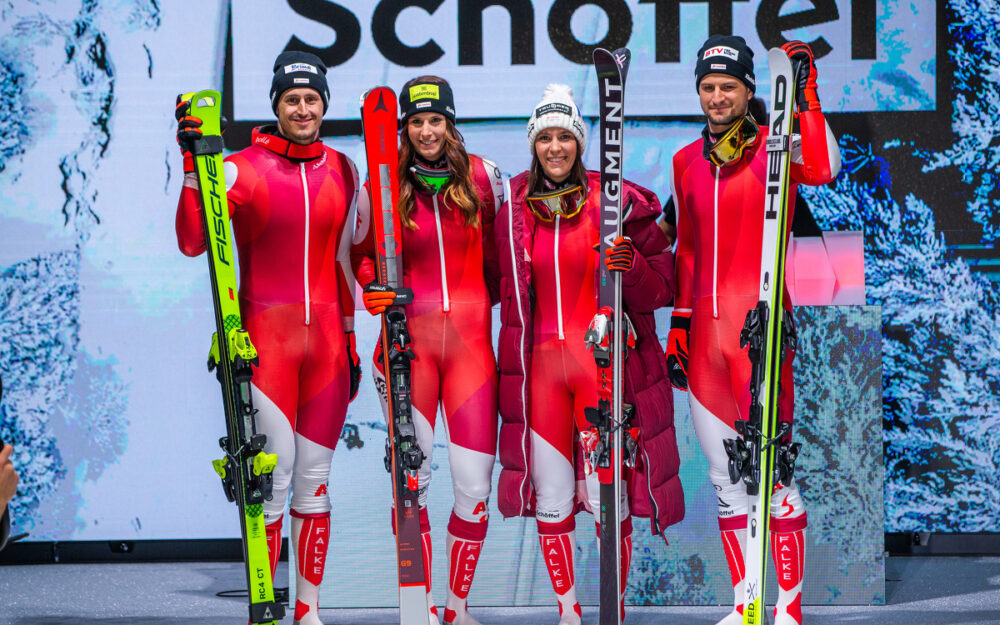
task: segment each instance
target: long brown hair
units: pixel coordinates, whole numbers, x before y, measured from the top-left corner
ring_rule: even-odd
[[[455,126],[451,119],[445,116],[446,127],[445,136],[445,154],[450,170],[450,176],[442,191],[445,203],[450,203],[458,208],[463,215],[467,226],[477,226],[479,222],[479,212],[480,198],[473,181],[470,160],[464,146],[464,139]],[[415,189],[410,169],[417,154],[409,138],[407,121],[400,131],[401,136],[398,165],[399,196],[397,205],[402,225],[415,230],[417,226],[410,215],[415,205]],[[412,86],[419,83],[429,83],[450,86],[445,79],[431,75],[424,75],[412,79],[403,85],[404,92]]]
[[[582,162],[582,156],[579,143],[577,140],[577,153],[569,176],[562,184],[581,186],[583,199],[588,195],[588,182],[587,171]],[[527,182],[525,189],[525,197],[545,190],[543,184],[546,176],[536,153],[533,151],[532,161],[529,170]],[[565,205],[572,200],[569,196],[564,196],[561,200],[564,209],[569,211],[572,207]]]

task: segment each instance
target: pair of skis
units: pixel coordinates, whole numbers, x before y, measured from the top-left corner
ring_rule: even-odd
[[[418,470],[425,457],[418,445],[412,416],[410,362],[413,357],[403,305],[412,301],[412,291],[402,285],[401,224],[396,206],[398,198],[398,128],[396,95],[389,87],[375,87],[363,96],[361,111],[368,168],[372,219],[375,237],[377,281],[396,293],[394,303],[382,314],[381,348],[386,381],[385,393],[388,409],[385,465],[392,477],[396,538],[400,617],[400,625],[428,625],[427,582],[423,560],[418,498],[419,488]]]
[[[276,624],[284,615],[284,606],[274,599],[262,504],[271,497],[273,471],[277,461],[276,455],[263,452],[267,437],[256,431],[250,388],[252,366],[258,363],[257,353],[243,327],[237,296],[237,285],[223,167],[221,128],[221,99],[218,91],[207,90],[179,96],[190,101],[190,114],[202,119],[202,137],[194,143],[192,153],[200,190],[205,238],[216,325],[209,356],[208,368],[215,371],[221,386],[226,422],[226,434],[219,442],[226,455],[213,463],[228,500],[236,503],[240,513],[243,553],[249,596],[249,622]]]
[[[592,351],[598,368],[598,406],[585,409],[586,419],[592,424],[591,436],[595,441],[589,460],[591,466],[596,467],[600,489],[598,519],[600,528],[599,549],[600,572],[599,625],[621,625],[622,619],[623,575],[620,528],[620,508],[623,495],[623,466],[634,465],[638,434],[631,426],[633,407],[623,402],[623,369],[628,330],[623,311],[621,273],[610,271],[603,261],[607,251],[622,233],[622,186],[624,90],[631,54],[626,47],[611,52],[598,47],[593,53],[599,93],[600,147],[600,171],[601,191],[598,312],[585,336],[585,342]]]
[[[788,233],[788,195],[792,124],[794,113],[796,73],[787,54],[779,48],[772,48],[768,54],[771,83],[770,127],[766,145],[767,157],[767,175],[763,206],[764,220],[758,304],[748,312],[740,336],[740,345],[747,348],[752,367],[750,386],[751,401],[748,418],[734,423],[739,438],[725,441],[732,483],[742,480],[746,486],[749,499],[745,561],[743,625],[759,625],[768,623],[764,605],[766,572],[769,544],[770,498],[778,481],[790,486],[799,444],[787,444],[790,425],[778,420],[781,366],[787,351],[796,349],[792,325],[786,327],[784,307],[785,262]]]

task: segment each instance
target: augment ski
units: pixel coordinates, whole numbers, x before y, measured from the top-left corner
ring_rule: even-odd
[[[604,263],[605,253],[622,231],[623,209],[621,200],[623,143],[624,87],[630,61],[630,52],[626,47],[611,52],[598,47],[593,53],[599,92],[601,209],[599,270],[598,313],[585,336],[586,344],[592,349],[598,369],[598,407],[585,409],[586,417],[596,431],[597,440],[589,462],[597,471],[600,484],[600,509],[598,513],[600,528],[600,568],[599,625],[620,625],[622,617],[620,607],[622,592],[622,560],[620,537],[619,511],[622,494],[622,465],[636,445],[628,427],[632,413],[631,406],[623,405],[623,371],[626,330],[623,320],[621,273],[609,271]]]
[[[398,136],[397,100],[394,92],[389,87],[375,87],[365,94],[362,103],[362,119],[367,159],[372,218],[376,243],[378,281],[396,293],[395,302],[382,315],[381,347],[387,387],[384,391],[388,407],[387,438],[385,464],[392,477],[397,553],[400,613],[400,625],[428,625],[427,586],[422,555],[418,495],[419,489],[418,470],[424,457],[417,443],[415,427],[412,419],[410,362],[413,357],[403,305],[412,301],[412,291],[402,286],[401,225],[396,206],[398,195],[397,167],[398,157]]]
[[[249,622],[276,624],[284,615],[284,606],[275,601],[267,547],[262,503],[271,498],[272,474],[278,456],[263,452],[266,436],[256,431],[250,388],[252,365],[258,364],[258,356],[242,323],[237,297],[237,285],[223,167],[221,128],[221,99],[218,91],[206,90],[180,97],[191,101],[190,114],[202,119],[202,137],[194,143],[192,151],[199,186],[216,325],[208,361],[209,371],[214,370],[221,385],[226,422],[226,435],[218,441],[225,452],[224,458],[212,462],[220,478],[228,500],[237,504],[240,514],[244,563],[249,592]]]
[[[730,460],[730,476],[734,484],[742,479],[746,486],[749,499],[748,522],[745,552],[745,586],[743,625],[760,625],[769,622],[765,613],[765,585],[769,543],[770,500],[775,484],[775,463],[777,447],[789,430],[778,421],[781,364],[790,338],[783,330],[785,269],[785,261],[788,233],[788,215],[787,208],[795,82],[789,56],[779,48],[772,48],[767,55],[771,79],[771,109],[767,142],[767,176],[762,208],[764,219],[758,304],[748,312],[740,337],[741,347],[747,347],[752,366],[750,389],[751,403],[747,420],[738,420],[735,424],[739,439],[725,441]]]

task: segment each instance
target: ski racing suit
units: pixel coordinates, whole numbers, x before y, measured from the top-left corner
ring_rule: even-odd
[[[743,547],[745,543],[748,501],[744,482],[733,484],[729,479],[728,458],[722,441],[737,438],[734,421],[749,418],[751,363],[745,349],[740,349],[739,338],[747,312],[758,302],[767,154],[765,146],[768,129],[762,126],[754,144],[747,146],[741,159],[718,168],[703,157],[703,140],[696,141],[679,150],[673,158],[672,185],[677,211],[677,291],[674,316],[690,316],[687,372],[691,417],[702,449],[709,462],[709,477],[717,493],[719,525],[735,592],[734,612],[726,619],[741,623],[744,572]],[[786,487],[778,485],[771,501],[771,543],[779,584],[778,616],[787,615],[800,624],[806,512],[796,484]],[[801,136],[793,139],[788,198],[789,228],[798,184],[820,185],[830,182],[840,170],[839,148],[820,110],[799,113]],[[792,367],[794,353],[790,353],[781,366],[779,420],[793,421],[793,390]],[[791,303],[786,287],[784,299],[787,316],[791,320]]]
[[[525,203],[527,172],[511,180],[511,201],[500,210],[498,247],[503,249],[501,299],[503,326],[500,340],[502,429],[500,447],[504,472],[501,477],[501,511],[506,515],[535,514],[541,549],[557,599],[562,623],[579,623],[580,609],[574,585],[575,516],[585,499],[589,510],[600,510],[599,484],[596,471],[582,477],[577,433],[590,429],[583,409],[598,406],[598,368],[583,339],[597,311],[600,227],[600,175],[590,171],[584,207],[573,217],[556,216],[547,222],[535,217]],[[641,459],[637,470],[627,472],[620,502],[622,586],[624,592],[631,555],[632,512],[652,517],[654,533],[683,518],[683,497],[677,473],[679,461],[672,418],[672,400],[651,313],[668,303],[673,293],[672,258],[666,239],[655,223],[660,204],[653,193],[626,181],[623,187],[623,206],[632,205],[622,227],[636,248],[633,267],[622,274],[625,309],[639,337],[625,364],[625,401],[636,404]],[[521,473],[528,472],[534,500],[525,502]]]
[[[258,429],[267,436],[265,451],[278,454],[278,462],[273,474],[273,498],[263,505],[273,577],[280,551],[283,511],[291,488],[292,546],[298,551],[296,622],[315,609],[329,541],[331,505],[327,490],[332,456],[345,421],[350,389],[349,352],[345,332],[353,330],[353,276],[348,255],[359,186],[356,168],[349,158],[317,141],[308,145],[293,144],[277,134],[275,126],[254,128],[250,147],[225,158],[224,172],[240,272],[239,302],[244,324],[260,357],[250,385]],[[206,250],[196,176],[186,175],[177,210],[176,227],[179,248],[190,257]]]
[[[471,154],[469,172],[479,197],[479,224],[469,226],[462,211],[445,199],[444,193],[433,193],[414,181],[414,206],[409,215],[417,227],[402,227],[403,285],[412,289],[415,299],[404,307],[414,355],[411,365],[411,399],[418,444],[425,458],[418,472],[421,528],[429,608],[436,616],[436,609],[430,597],[431,538],[426,504],[431,475],[435,421],[439,408],[445,430],[455,503],[448,526],[449,579],[445,623],[451,623],[467,609],[466,602],[488,525],[488,505],[497,440],[497,370],[492,342],[491,311],[496,278],[490,275],[497,262],[492,229],[498,206],[502,203],[503,191],[499,169],[491,162]],[[376,279],[374,231],[367,185],[359,199],[358,220],[351,256],[359,283],[365,286]],[[388,410],[384,395],[385,381],[380,341],[374,356],[373,374],[385,414]]]

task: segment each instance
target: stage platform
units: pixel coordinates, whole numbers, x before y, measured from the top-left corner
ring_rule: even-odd
[[[240,625],[245,622],[245,599],[217,597],[216,593],[246,586],[237,563],[190,563],[133,563],[10,565],[0,566],[0,625]],[[893,556],[886,559],[886,606],[805,606],[804,611],[808,625],[824,625],[869,623],[881,625],[1000,625],[1000,557]],[[673,624],[712,625],[727,613],[727,606],[707,607],[633,607],[629,609],[628,625],[662,625]],[[556,625],[555,606],[535,608],[472,608],[482,625]],[[325,625],[390,625],[398,623],[395,609],[327,609],[320,612]],[[596,608],[584,608],[584,624],[597,623]],[[280,574],[277,586],[285,586],[284,574]],[[290,614],[283,622],[291,624]]]

